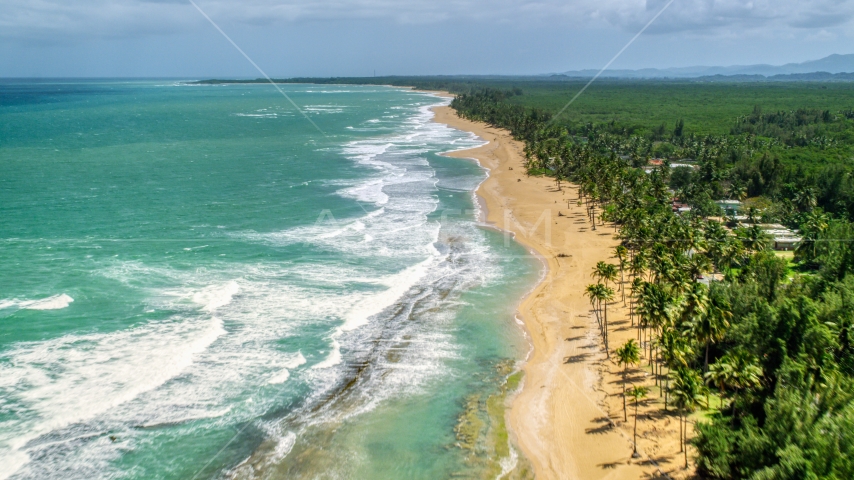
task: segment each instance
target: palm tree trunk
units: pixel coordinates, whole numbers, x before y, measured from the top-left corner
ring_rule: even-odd
[[[630,299],[629,304],[630,312],[630,316],[631,326],[635,326],[634,311],[634,303],[633,299]]]
[[[705,351],[704,368],[704,372],[708,372],[709,358],[709,352],[710,342],[706,341]]]
[[[623,377],[623,403],[624,417],[624,421],[627,421],[626,395],[626,375],[627,365],[624,366]]]
[[[668,402],[669,382],[669,375],[665,377],[666,386],[665,384],[665,401],[664,408],[666,412],[668,408]]]
[[[649,337],[649,333],[648,329],[645,325],[642,329],[642,335],[644,354],[646,355],[648,362],[648,366],[651,366],[650,358]]]
[[[683,430],[682,424],[683,422],[682,407],[680,407],[679,410],[679,422],[680,444],[680,452],[684,451]]]
[[[653,368],[653,355],[651,337],[650,339],[651,334],[651,330],[648,326],[644,331],[645,335],[645,341],[647,346],[648,352],[648,356],[649,366]]]
[[[688,466],[687,451],[687,415],[684,422],[685,426],[684,437],[684,446],[683,450],[684,454],[684,466],[687,470]]]
[[[624,308],[626,305],[626,298],[625,291],[624,278],[624,274],[622,262],[621,261],[620,270],[621,279],[620,282],[620,287],[622,294],[622,299],[624,303]]]
[[[607,312],[607,301],[606,299],[604,310],[604,335],[603,335],[606,352],[606,357],[610,359],[610,352],[608,344],[608,335]]]
[[[637,444],[637,430],[638,408],[638,400],[639,399],[635,398],[635,412],[634,419],[633,442],[633,457],[638,457]]]

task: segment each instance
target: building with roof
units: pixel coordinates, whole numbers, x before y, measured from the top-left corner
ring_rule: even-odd
[[[802,237],[796,232],[780,224],[760,224],[759,226],[765,234],[769,236],[772,242],[772,249],[780,251],[791,251],[797,248],[797,245],[802,241]]]
[[[725,215],[730,216],[737,215],[741,211],[742,207],[742,202],[735,200],[717,200],[713,202],[720,208],[724,211]]]

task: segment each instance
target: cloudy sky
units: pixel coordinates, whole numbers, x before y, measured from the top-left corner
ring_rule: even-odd
[[[395,74],[532,74],[601,67],[664,6],[666,0],[198,0],[197,4],[271,76],[361,76]],[[2,0],[0,7],[0,76],[258,77],[256,70],[210,25],[188,0]],[[836,53],[854,53],[854,0],[675,0],[611,68],[630,68],[801,62]]]

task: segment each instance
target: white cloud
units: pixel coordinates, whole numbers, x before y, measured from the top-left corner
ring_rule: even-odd
[[[399,0],[198,0],[199,4],[214,20],[258,25],[313,20],[375,19],[403,23],[431,23],[453,21],[493,22],[553,28],[563,26],[608,26],[635,32],[663,7],[668,0]],[[70,36],[127,36],[188,30],[202,24],[202,19],[186,0],[4,0],[0,12],[0,37],[35,39],[64,38]],[[649,30],[649,34],[677,32],[729,35],[759,31],[789,36],[792,31],[830,29],[850,25],[854,12],[854,0],[676,0]]]
[[[678,31],[745,32],[760,30],[785,34],[794,29],[818,29],[832,27],[850,23],[854,14],[854,2],[847,0],[756,0],[749,1],[729,0],[676,0],[651,29],[651,33],[658,32]],[[647,2],[647,9],[655,10],[664,5],[665,0],[651,0]],[[637,18],[635,24],[639,24],[643,18]]]
[[[185,29],[194,23],[197,19],[189,15],[186,7],[190,5],[182,2],[121,0],[87,0],[85,4],[60,0],[3,0],[3,7],[0,11],[0,37],[8,37],[50,42],[73,36],[132,36],[155,33],[173,32]]]

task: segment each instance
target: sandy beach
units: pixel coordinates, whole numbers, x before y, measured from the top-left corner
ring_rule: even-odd
[[[629,371],[628,383],[650,386],[650,396],[641,404],[637,429],[640,458],[632,458],[633,409],[629,407],[628,422],[623,422],[622,370],[614,361],[607,359],[584,288],[595,281],[589,276],[595,264],[602,260],[616,263],[611,253],[618,243],[613,225],[598,225],[594,232],[582,206],[577,206],[577,192],[573,186],[564,183],[559,191],[552,179],[526,176],[522,143],[513,140],[507,131],[459,118],[451,107],[436,107],[436,121],[477,135],[490,143],[478,148],[449,154],[454,157],[476,159],[490,174],[477,191],[488,212],[486,220],[499,228],[512,233],[517,241],[540,255],[547,264],[547,271],[542,281],[519,306],[519,314],[530,336],[533,350],[523,368],[525,375],[522,388],[508,407],[507,414],[513,440],[532,465],[538,479],[586,479],[686,478],[689,472],[682,469],[683,457],[679,449],[677,417],[662,413],[662,401],[644,360],[643,367]],[[612,350],[636,335],[618,292],[616,301],[608,306]]]

